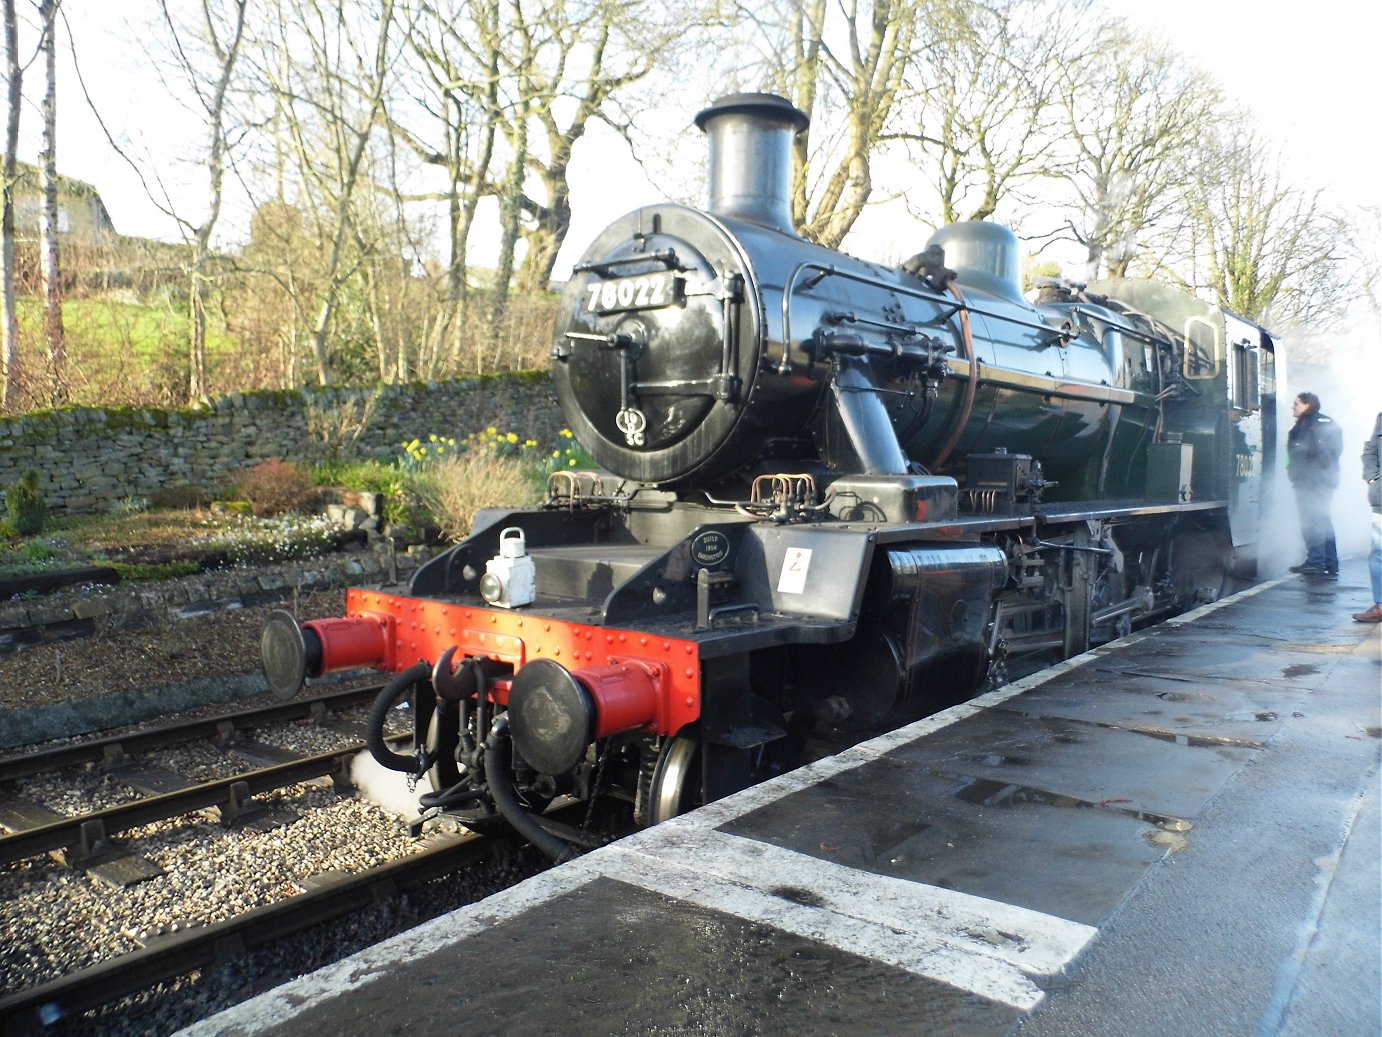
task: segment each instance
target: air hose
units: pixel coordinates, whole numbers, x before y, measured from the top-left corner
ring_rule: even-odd
[[[576,849],[543,828],[522,805],[510,777],[511,745],[507,716],[500,716],[494,723],[484,745],[484,770],[491,798],[507,822],[522,836],[559,864],[567,862],[577,856]]]
[[[371,707],[366,726],[366,744],[371,755],[379,765],[387,769],[412,774],[417,773],[418,763],[415,757],[394,752],[385,740],[384,730],[388,714],[400,698],[415,685],[429,678],[432,671],[431,665],[424,661],[420,661],[407,670],[396,675],[382,690]]]

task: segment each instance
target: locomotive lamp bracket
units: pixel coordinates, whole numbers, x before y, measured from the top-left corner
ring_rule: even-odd
[[[592,342],[607,348],[622,350],[632,353],[634,358],[641,353],[645,345],[646,333],[642,335],[636,334],[643,329],[640,323],[634,333],[624,332],[610,334],[567,331],[565,337],[572,340]],[[562,356],[569,355],[569,346]]]

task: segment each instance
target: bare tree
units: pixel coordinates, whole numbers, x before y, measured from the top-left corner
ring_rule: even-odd
[[[14,188],[17,177],[17,157],[22,99],[23,68],[18,51],[18,23],[14,0],[3,0],[7,89],[7,108],[6,137],[0,201],[0,318],[3,322],[3,368],[0,372],[0,407],[9,411],[16,407],[24,384],[19,347],[19,337],[14,287],[15,267],[15,237]]]
[[[390,113],[390,127],[425,165],[441,169],[446,181],[438,193],[414,195],[414,200],[440,201],[446,206],[445,299],[417,365],[430,374],[446,363],[454,365],[460,361],[469,301],[469,242],[482,198],[489,192],[489,178],[495,154],[500,82],[499,59],[504,42],[500,34],[500,0],[414,0],[409,4],[407,41],[417,68],[417,84],[409,98],[409,112],[419,115],[422,125],[415,128],[397,107]]]
[[[58,191],[56,160],[57,101],[56,92],[56,40],[57,16],[62,0],[41,0],[38,10],[42,31],[40,46],[45,72],[45,90],[42,106],[43,140],[40,161],[43,192],[43,213],[41,225],[41,240],[45,338],[47,345],[50,384],[48,390],[49,399],[56,404],[67,398],[67,351],[62,309],[62,274],[60,261]]]
[[[900,105],[909,94],[906,76],[919,46],[917,30],[927,0],[778,0],[767,4],[732,4],[723,20],[727,31],[726,47],[734,76],[786,96],[811,119],[811,125],[794,139],[792,218],[803,237],[837,248],[875,194],[873,163],[884,147]]]
[[[1206,77],[1159,43],[1133,34],[1123,22],[1113,22],[1101,27],[1088,60],[1066,63],[1060,102],[1065,116],[1064,144],[1072,151],[1064,176],[1075,196],[1064,234],[1085,248],[1087,277],[1126,276],[1142,232],[1169,219],[1182,207],[1188,154],[1198,148],[1200,136],[1218,122],[1219,91]]]
[[[1025,203],[1016,192],[1051,173],[1053,151],[1059,138],[1057,102],[1063,67],[1081,59],[1079,23],[1090,0],[950,0],[926,5],[922,12],[930,43],[909,72],[920,89],[897,136],[914,146],[938,196],[940,223],[993,217],[1003,202]]]
[[[352,224],[359,216],[356,193],[370,188],[370,149],[377,126],[384,121],[385,97],[396,56],[394,0],[364,5],[335,0],[278,0],[269,36],[260,42],[260,73],[275,105],[274,128],[284,136],[294,160],[294,172],[306,203],[303,208],[321,222],[323,281],[311,330],[312,348],[318,383],[330,384],[334,374],[329,338],[346,285],[356,275],[363,257],[358,246],[365,240],[360,227]]]
[[[178,216],[179,223],[193,250],[187,268],[190,323],[188,397],[195,400],[207,393],[207,296],[213,281],[214,254],[210,244],[224,204],[227,156],[234,143],[229,112],[229,96],[242,50],[249,0],[202,0],[199,22],[192,26],[176,17],[170,0],[159,0],[159,10],[180,79],[195,99],[206,128],[207,205],[202,219],[197,222]]]
[[[506,311],[515,262],[516,251],[521,231],[522,201],[527,161],[529,156],[528,117],[532,101],[527,97],[521,95],[513,112],[510,146],[513,150],[508,173],[501,185],[499,193],[500,237],[498,260],[495,272],[490,321],[491,329],[497,329]],[[548,273],[551,268],[550,262],[547,266]]]
[[[1204,159],[1186,196],[1191,242],[1178,254],[1170,253],[1164,274],[1178,278],[1191,287],[1207,289],[1219,305],[1247,317],[1277,327],[1327,324],[1336,321],[1357,290],[1348,264],[1341,263],[1349,239],[1345,220],[1325,206],[1321,190],[1300,188],[1286,176],[1281,155],[1263,141],[1244,112],[1225,121],[1221,136],[1204,141]]]
[[[519,281],[522,291],[534,292],[546,287],[571,223],[571,195],[569,173],[573,150],[597,118],[621,130],[610,109],[620,96],[653,73],[687,37],[687,26],[698,19],[694,8],[669,7],[658,0],[595,0],[555,5],[539,0],[509,0],[509,31],[513,42],[503,53],[511,96],[502,100],[497,113],[514,154],[524,154],[523,166],[539,185],[539,197],[524,191],[517,200],[531,223],[524,230],[526,250]]]
[[[833,248],[839,245],[860,216],[874,191],[871,157],[880,146],[902,89],[909,61],[913,58],[918,9],[914,0],[882,0],[861,6],[853,0],[840,6],[844,24],[842,46],[814,51],[842,103],[843,146],[823,162],[819,189],[806,196],[813,174],[809,130],[795,139],[799,186],[794,192],[793,209],[803,235]],[[801,57],[809,61],[814,44],[808,41]],[[820,95],[813,88],[810,115]]]
[[[317,295],[320,255],[319,242],[300,209],[278,198],[260,205],[251,218],[249,240],[239,256],[236,274],[228,283],[229,304],[236,316],[237,328],[248,346],[275,357],[280,385],[297,389],[304,383],[300,367],[302,346],[311,318],[306,308]]]

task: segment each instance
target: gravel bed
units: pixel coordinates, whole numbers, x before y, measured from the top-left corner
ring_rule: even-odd
[[[99,697],[209,679],[216,680],[259,672],[259,638],[269,613],[282,606],[267,605],[175,620],[163,614],[160,624],[141,630],[106,632],[86,637],[44,643],[0,655],[0,711]],[[303,620],[343,615],[344,592],[327,591],[301,595],[287,607]],[[112,726],[120,725],[121,718],[113,715]]]
[[[0,990],[24,989],[137,948],[146,940],[189,926],[213,923],[300,890],[314,876],[336,871],[357,871],[416,852],[404,814],[416,810],[416,792],[407,791],[399,774],[380,782],[377,766],[358,760],[352,775],[373,799],[337,791],[326,778],[257,798],[281,824],[263,829],[253,820],[228,829],[195,814],[151,825],[120,836],[122,845],[157,862],[166,874],[131,887],[115,889],[91,875],[39,856],[0,869]],[[547,862],[532,850],[506,850],[492,866],[436,881],[423,890],[223,965],[189,974],[121,1004],[49,1027],[49,1034],[165,1035],[297,975],[311,971],[440,913],[488,895],[546,867]],[[258,669],[258,637],[271,606],[192,618],[137,632],[46,644],[0,656],[0,712],[64,700],[97,698],[208,678],[218,680]],[[130,790],[92,765],[55,778],[35,777],[0,788],[0,796],[21,794],[69,815],[128,801]],[[224,777],[245,767],[215,743],[187,744],[157,753],[152,761],[196,781]],[[252,732],[251,738],[306,754],[327,751],[347,739],[307,722]],[[303,619],[339,615],[344,602],[340,591],[301,596],[295,606]],[[270,700],[265,693],[235,702],[194,705],[177,718],[212,715]],[[101,736],[139,727],[114,714]],[[429,826],[428,833],[461,830],[446,820]],[[363,709],[342,717],[364,718]]]
[[[0,871],[0,930],[8,935],[0,954],[0,990],[24,989],[142,947],[146,941],[193,926],[212,924],[302,891],[314,877],[334,872],[360,872],[416,852],[419,845],[408,836],[407,819],[351,792],[341,793],[326,780],[299,784],[256,799],[267,808],[262,816],[284,821],[261,830],[255,820],[228,829],[195,814],[145,826],[122,836],[121,845],[163,868],[162,876],[124,888],[113,887],[87,873],[58,865],[46,857],[29,859]],[[287,978],[340,957],[426,917],[477,898],[541,869],[546,863],[527,852],[494,868],[445,880],[431,893],[331,926],[328,931],[290,942],[311,945],[310,955],[278,947],[255,954],[249,962],[223,966],[170,983],[157,994],[102,1012],[97,1018],[71,1021],[53,1032],[164,1034]],[[429,833],[461,831],[453,822],[429,824]],[[232,974],[236,982],[228,989],[223,980]]]

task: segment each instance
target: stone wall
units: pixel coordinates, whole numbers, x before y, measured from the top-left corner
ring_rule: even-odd
[[[353,431],[365,427],[351,455],[397,458],[402,443],[433,434],[458,438],[490,427],[552,444],[564,423],[547,373],[529,372],[380,388],[375,390],[329,387],[226,395],[186,409],[126,408],[71,408],[0,418],[0,493],[30,467],[40,471],[45,502],[50,510],[101,511],[132,498],[151,498],[164,491],[186,488],[211,496],[227,479],[269,457],[312,462],[332,455]]]

